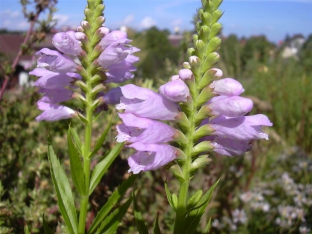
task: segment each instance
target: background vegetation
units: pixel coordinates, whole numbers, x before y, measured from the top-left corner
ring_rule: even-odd
[[[309,233],[308,229],[312,230],[312,154],[312,34],[306,41],[295,56],[288,58],[282,57],[284,49],[288,46],[289,40],[278,46],[269,42],[264,36],[244,38],[231,35],[224,39],[220,50],[221,62],[217,65],[224,71],[224,77],[233,77],[243,83],[245,90],[244,96],[251,98],[254,102],[253,114],[260,113],[267,114],[275,126],[264,130],[269,133],[270,141],[255,142],[252,151],[238,157],[226,157],[212,154],[213,159],[209,167],[201,169],[193,181],[192,188],[207,190],[214,181],[221,177],[221,182],[215,192],[211,206],[202,220],[203,226],[212,217],[212,226],[211,233]],[[1,103],[0,116],[0,233],[23,233],[24,225],[28,225],[32,233],[42,233],[42,215],[44,214],[50,227],[57,227],[55,233],[64,233],[50,176],[46,153],[48,136],[51,136],[55,150],[65,167],[69,167],[66,146],[66,131],[69,123],[76,120],[66,120],[52,123],[44,122],[37,123],[34,119],[40,113],[36,108],[36,102],[39,98],[37,91],[32,88],[16,87],[7,91]],[[172,46],[168,39],[169,32],[154,28],[141,32],[128,31],[134,45],[141,49],[135,83],[155,90],[179,70],[185,58],[185,48],[189,47],[191,33],[185,33],[179,47]],[[151,226],[158,212],[163,233],[173,224],[173,216],[165,199],[164,182],[166,180],[173,191],[176,187],[172,175],[164,169],[141,174],[136,182],[138,205],[145,215],[145,219]],[[104,177],[91,200],[91,205],[88,217],[90,221],[111,192],[126,177],[128,168],[126,159],[131,154],[125,150]],[[118,233],[136,233],[133,220],[131,207]],[[103,154],[106,147],[114,147],[116,132],[112,130],[110,137],[102,148]],[[101,116],[97,125],[98,135],[104,128],[108,117]],[[115,117],[115,125],[120,121]]]

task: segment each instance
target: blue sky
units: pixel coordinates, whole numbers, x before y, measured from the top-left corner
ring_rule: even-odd
[[[277,42],[285,38],[286,34],[292,35],[300,33],[306,36],[312,33],[312,0],[224,0],[220,8],[224,13],[221,22],[224,28],[223,33],[226,36],[232,33],[242,36],[247,36],[264,34],[272,41]],[[173,31],[176,26],[183,30],[188,30],[193,28],[191,21],[198,8],[200,8],[200,0],[105,0],[106,10],[105,8],[106,25],[110,28],[118,28],[122,25],[124,25],[140,30],[150,27],[154,25],[162,29],[166,28]],[[83,10],[86,4],[86,0],[59,0],[55,17],[59,20],[59,26],[70,25],[76,27],[83,18]],[[22,17],[21,8],[17,0],[0,0],[0,28],[26,30],[28,26]]]

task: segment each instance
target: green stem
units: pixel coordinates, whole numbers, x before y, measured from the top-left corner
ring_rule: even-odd
[[[176,212],[176,217],[174,230],[174,234],[181,234],[185,233],[185,220],[187,212],[188,190],[189,190],[190,180],[191,180],[190,171],[192,160],[191,152],[193,147],[193,134],[195,130],[194,112],[195,114],[196,112],[196,107],[194,104],[192,113],[188,117],[191,126],[189,131],[187,135],[186,136],[188,140],[188,143],[184,150],[184,152],[186,156],[186,160],[182,166],[181,167],[183,175],[185,180],[184,181],[180,181],[180,189],[178,199],[178,206]],[[197,95],[197,91],[196,89],[196,93]]]
[[[90,176],[90,161],[89,156],[91,152],[91,147],[92,127],[93,119],[92,100],[92,96],[91,94],[92,90],[92,86],[89,78],[86,82],[87,89],[86,96],[87,103],[86,108],[86,116],[87,122],[85,126],[85,136],[83,158],[83,166],[85,178],[86,195],[82,196],[81,197],[80,209],[79,218],[78,233],[80,234],[84,234],[85,232],[86,218],[88,208],[89,198]],[[92,77],[90,69],[90,64],[87,69],[88,77]]]

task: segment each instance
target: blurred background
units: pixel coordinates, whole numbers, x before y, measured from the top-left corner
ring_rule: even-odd
[[[242,95],[255,101],[252,114],[264,113],[268,116],[275,126],[265,129],[271,140],[255,142],[252,151],[238,157],[211,156],[213,160],[209,166],[200,170],[193,180],[191,189],[206,191],[217,179],[222,178],[210,206],[202,220],[202,228],[212,218],[211,233],[310,233],[312,229],[312,45],[312,0],[288,0],[225,0],[220,8],[225,13],[221,19],[223,26],[221,36],[223,42],[219,51],[221,59],[217,66],[222,69],[225,77],[232,77],[240,81],[246,90]],[[47,218],[49,226],[53,227],[56,233],[65,233],[57,207],[46,154],[48,135],[52,136],[55,149],[65,168],[69,166],[67,154],[66,135],[68,124],[76,120],[65,120],[52,123],[34,121],[37,114],[36,103],[40,96],[31,85],[35,78],[27,74],[36,66],[34,52],[43,47],[53,49],[51,39],[55,32],[75,30],[83,18],[83,10],[87,1],[79,0],[46,0],[26,1],[0,0],[0,85],[1,89],[0,114],[0,233],[23,233],[24,225],[28,225],[32,233],[42,233],[42,213]],[[197,10],[201,4],[199,0],[144,1],[136,0],[106,0],[105,14],[107,27],[126,31],[133,45],[140,48],[136,76],[132,82],[155,90],[178,72],[186,58],[186,49],[191,47]],[[179,187],[170,173],[164,169],[141,174],[136,184],[138,202],[147,223],[151,226],[159,212],[162,232],[167,233],[174,219],[167,202],[163,184],[166,179],[172,192]],[[89,218],[90,222],[111,193],[127,176],[128,165],[126,159],[131,153],[124,150],[91,198]],[[117,233],[136,233],[131,208]],[[112,129],[110,136],[101,150],[102,155],[115,144],[116,130]],[[103,114],[95,126],[97,136],[104,129],[108,116]],[[101,159],[100,155],[94,158],[95,162]],[[197,233],[203,233],[200,227]]]

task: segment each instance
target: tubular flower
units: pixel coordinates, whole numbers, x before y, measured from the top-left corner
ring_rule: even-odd
[[[145,171],[154,170],[159,168],[174,160],[176,157],[177,150],[176,148],[166,144],[147,144],[137,142],[128,146],[135,149],[139,152],[137,152],[128,158],[128,163],[130,167],[129,172],[134,172],[132,173],[137,174],[141,171]]]
[[[172,138],[175,133],[175,129],[174,129],[168,125],[161,122],[145,118],[141,118],[136,116],[132,114],[119,114],[119,117],[123,120],[123,124],[118,125],[117,128],[118,133],[117,138],[117,142],[127,141],[132,143],[136,142],[147,143],[165,143],[172,140]]]
[[[177,115],[179,111],[178,106],[174,103],[161,95],[154,92],[148,89],[135,86],[136,85],[129,84],[124,86],[120,87],[123,96],[120,99],[120,103],[116,107],[118,110],[123,109],[125,110],[125,113],[131,113],[139,117],[154,119],[159,120],[174,120]]]
[[[81,40],[85,39],[86,35],[81,32],[68,31],[55,34],[52,39],[53,44],[59,51],[43,48],[35,54],[38,56],[37,67],[29,73],[40,78],[33,84],[41,89],[38,91],[44,95],[38,104],[39,109],[44,111],[44,114],[38,116],[37,120],[55,121],[61,119],[70,118],[74,115],[60,115],[60,110],[68,110],[71,108],[60,108],[62,105],[57,104],[70,100],[73,96],[74,91],[78,88],[75,82],[83,79],[78,73],[79,64],[79,56],[84,56],[85,53],[81,46]],[[98,44],[98,48],[102,51],[98,59],[98,63],[103,67],[107,77],[102,77],[103,81],[119,83],[129,79],[133,78],[132,72],[136,70],[133,64],[140,59],[132,54],[140,50],[129,45],[129,40],[126,33],[121,31],[112,31],[110,34],[107,28],[103,27],[98,30],[104,36]],[[76,113],[71,109],[70,113]],[[46,104],[44,109],[40,108]],[[82,22],[83,25],[88,22]]]

